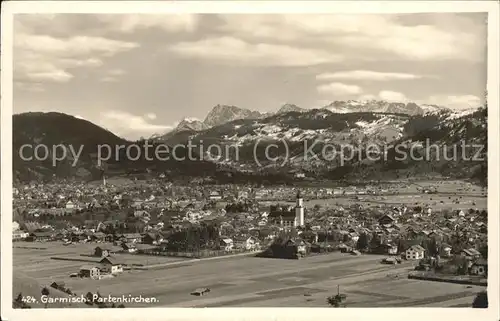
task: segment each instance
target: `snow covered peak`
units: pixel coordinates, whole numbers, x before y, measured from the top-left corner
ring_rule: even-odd
[[[377,113],[391,113],[413,115],[422,115],[430,111],[434,112],[447,109],[445,108],[434,105],[418,105],[412,102],[390,102],[382,100],[348,100],[346,101],[335,101],[324,107],[326,109],[336,113],[372,112]]]

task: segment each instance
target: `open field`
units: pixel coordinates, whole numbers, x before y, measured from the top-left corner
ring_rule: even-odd
[[[37,271],[37,279],[41,281],[52,280],[60,280],[68,277],[71,273],[78,272],[81,266],[90,264],[92,262],[97,262],[99,258],[81,255],[87,255],[91,254],[96,246],[106,247],[110,244],[102,243],[73,244],[68,246],[64,246],[59,242],[44,242],[30,243],[22,242],[14,243],[13,256],[14,266],[21,265],[25,268],[21,270],[25,272]],[[151,265],[166,264],[186,260],[183,258],[177,258],[158,256],[150,256],[127,254],[120,254],[112,255],[119,262],[130,266],[135,265],[147,266]],[[62,258],[68,260],[60,260],[50,259],[53,257]],[[74,259],[73,261],[68,259]]]
[[[471,208],[482,210],[487,208],[487,198],[483,192],[481,187],[461,181],[419,181],[417,186],[411,182],[394,184],[390,190],[399,192],[394,195],[358,195],[357,197],[352,195],[337,195],[327,199],[313,199],[304,201],[305,206],[311,208],[316,205],[320,205],[324,207],[347,206],[354,204],[361,204],[364,206],[390,205],[399,206],[403,204],[407,206],[429,206],[434,210],[468,210]],[[419,188],[432,186],[437,188],[437,194],[425,194],[420,191]],[[276,202],[261,202],[264,204],[271,204]],[[294,201],[285,202],[294,205]]]
[[[460,196],[437,194],[430,194],[414,193],[416,194],[392,195],[383,196],[361,195],[356,199],[352,196],[341,196],[328,199],[309,200],[303,201],[306,207],[311,208],[318,204],[319,205],[326,208],[329,207],[342,206],[347,207],[354,204],[360,204],[366,207],[381,205],[380,206],[388,205],[400,206],[403,204],[409,207],[416,206],[429,206],[434,210],[462,210],[466,211],[471,208],[480,210],[487,209],[487,198],[479,195]],[[272,204],[277,202],[261,202],[264,204]],[[458,204],[452,201],[459,199]],[[282,202],[293,205],[293,202]]]
[[[470,287],[455,284],[408,280],[407,274],[412,268],[411,261],[397,266],[380,264],[382,256],[368,255],[359,257],[338,253],[310,257],[300,260],[288,260],[246,257],[221,258],[211,260],[187,261],[181,266],[173,265],[160,269],[140,271],[127,271],[115,278],[96,280],[69,278],[69,274],[76,271],[83,264],[78,262],[50,260],[50,256],[60,255],[65,247],[54,244],[35,256],[32,250],[14,249],[14,269],[43,284],[49,284],[53,281],[63,281],[75,292],[79,294],[98,291],[103,295],[121,296],[126,295],[153,297],[158,300],[156,304],[140,303],[124,304],[129,307],[164,306],[190,307],[233,306],[297,306],[326,307],[326,296],[335,294],[339,284],[341,292],[347,294],[347,304],[351,307],[406,306],[457,306],[470,305],[476,293],[480,291],[481,287]],[[190,292],[199,287],[208,287],[212,290],[208,295],[201,297],[191,296]],[[136,256],[138,260],[147,260],[143,257]],[[73,248],[73,257],[78,255]],[[14,283],[14,293],[18,286]]]

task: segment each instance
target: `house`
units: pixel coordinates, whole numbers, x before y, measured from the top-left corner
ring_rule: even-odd
[[[24,240],[28,238],[30,234],[26,232],[20,231],[15,231],[13,232],[12,233],[12,241],[19,241]]]
[[[233,249],[234,243],[233,245],[233,240],[229,238],[224,238],[220,240],[220,246],[223,250],[227,251],[231,251]]]
[[[352,247],[351,247],[347,245],[342,243],[343,244],[338,245],[338,249],[339,249],[341,253],[348,253],[352,251]]]
[[[243,245],[246,250],[255,250],[259,249],[260,245],[260,243],[258,239],[256,237],[250,236],[245,240]]]
[[[123,243],[122,246],[123,249],[129,253],[135,253],[137,252],[137,248],[135,244],[133,243]]]
[[[445,243],[444,242],[441,246],[441,256],[446,258],[451,257],[451,254],[452,248],[449,244]]]
[[[389,244],[387,246],[387,253],[390,255],[397,255],[398,253],[398,247],[397,245]]]
[[[77,207],[77,205],[72,201],[70,200],[66,203],[65,208],[68,209],[76,209]]]
[[[405,256],[407,260],[419,260],[423,258],[424,258],[425,250],[422,246],[418,245],[412,245],[414,246],[410,246],[405,252]]]
[[[390,255],[397,255],[398,253],[398,246],[393,244],[385,244],[381,245],[384,247],[386,253]]]
[[[375,243],[371,242],[369,246],[370,253],[378,254],[382,254],[397,255],[398,251],[398,246],[396,245],[384,243]]]
[[[73,231],[69,236],[69,240],[72,242],[79,242],[83,241],[87,239],[87,236],[82,232],[77,231]]]
[[[297,173],[293,176],[296,178],[305,178],[305,174],[301,172]]]
[[[120,250],[115,247],[113,248],[107,247],[103,247],[97,246],[94,250],[93,256],[98,257],[107,257],[116,252]]]
[[[90,265],[86,265],[88,266],[82,266],[80,269],[79,275],[82,277],[88,277],[92,279],[99,279],[100,277],[100,270],[98,267]]]
[[[142,243],[145,244],[157,245],[163,241],[163,237],[161,233],[151,232],[147,233],[142,237]]]
[[[248,191],[238,191],[237,196],[238,199],[247,199],[249,198],[249,194]]]
[[[471,260],[479,259],[478,258],[482,255],[477,250],[473,248],[468,248],[470,249],[463,249],[460,253],[460,255],[465,257]]]
[[[395,220],[391,215],[387,214],[383,216],[378,220],[379,225],[393,225],[395,222]]]
[[[474,263],[472,265],[470,269],[470,274],[473,275],[487,276],[488,272],[488,263],[486,259],[481,258]]]
[[[208,200],[218,201],[222,199],[222,197],[221,193],[217,191],[212,191],[214,192],[211,192],[208,198],[210,199]]]
[[[355,232],[350,232],[349,235],[350,240],[354,242],[357,242],[359,239],[359,234]]]
[[[97,241],[101,242],[105,241],[105,239],[106,235],[102,232],[97,232],[95,233],[94,233],[92,237]]]
[[[115,274],[123,272],[123,265],[116,261],[116,259],[108,256],[109,257],[103,257],[99,262],[104,268],[104,270],[110,271],[111,274]]]
[[[140,242],[142,238],[140,234],[138,233],[128,233],[124,234],[120,237],[125,239],[127,243],[135,243]]]
[[[52,237],[52,232],[48,231],[41,231],[39,232],[34,232],[30,233],[27,239],[33,241],[49,241]]]
[[[295,246],[296,248],[297,254],[300,256],[305,256],[307,253],[307,248],[308,244],[303,240],[289,240],[287,243],[288,246]]]
[[[135,211],[134,212],[134,217],[139,218],[149,218],[151,217],[149,213],[147,211],[143,210],[137,210]]]

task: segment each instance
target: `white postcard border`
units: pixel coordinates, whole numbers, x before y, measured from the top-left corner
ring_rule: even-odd
[[[390,320],[454,319],[459,320],[497,320],[500,300],[498,279],[499,255],[499,164],[499,81],[499,4],[495,1],[167,1],[139,1],[133,2],[107,1],[14,1],[3,3],[1,21],[2,25],[1,52],[1,182],[1,282],[1,317],[7,320],[93,320],[218,320],[300,320],[316,318],[325,319],[339,318],[353,320],[375,319]],[[115,309],[56,309],[16,310],[12,309],[12,114],[13,89],[12,40],[13,15],[17,13],[413,13],[418,12],[489,12],[488,35],[488,145],[489,150],[488,161],[488,213],[489,271],[488,289],[489,309],[439,308],[353,308],[343,309],[321,308],[214,308],[206,309],[184,308],[137,308]]]

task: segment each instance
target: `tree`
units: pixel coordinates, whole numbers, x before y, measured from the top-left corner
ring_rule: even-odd
[[[365,233],[361,233],[357,242],[356,248],[361,251],[361,250],[365,250],[368,246],[369,244],[368,235]]]
[[[488,246],[487,242],[483,244],[482,244],[479,249],[479,253],[480,252],[482,257],[486,259],[488,258]]]
[[[347,297],[345,294],[341,294],[340,292],[340,288],[338,285],[337,290],[337,294],[329,297],[327,299],[328,304],[336,308],[341,307],[342,302],[346,302],[345,301]],[[346,304],[344,303],[343,307],[346,307]]]
[[[372,238],[370,242],[370,248],[373,249],[378,249],[382,242],[380,235],[376,233],[373,233]]]
[[[483,292],[478,293],[473,302],[472,305],[473,308],[488,308],[488,299],[487,292],[485,291],[481,291]]]
[[[337,308],[340,307],[340,301],[338,300],[336,294],[335,296],[331,296],[327,298],[327,302],[332,306]]]
[[[26,309],[32,308],[23,300],[23,296],[21,292],[20,292],[16,298],[14,300],[13,304],[13,308],[17,308]]]
[[[49,296],[50,294],[50,292],[48,288],[46,287],[44,287],[41,291],[42,296]],[[44,308],[47,308],[47,305],[49,304],[45,303],[44,306]]]

